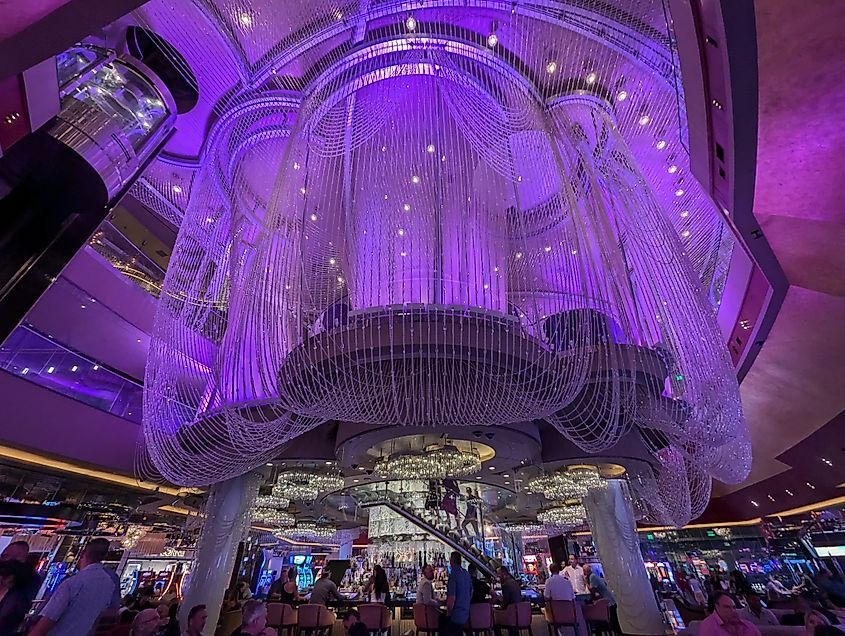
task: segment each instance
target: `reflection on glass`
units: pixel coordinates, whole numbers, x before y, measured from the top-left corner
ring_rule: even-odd
[[[56,56],[57,71],[59,86],[63,87],[108,57],[107,51],[90,47],[74,46]]]

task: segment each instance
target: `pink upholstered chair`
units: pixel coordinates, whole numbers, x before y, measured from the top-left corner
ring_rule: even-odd
[[[512,604],[503,610],[499,610],[494,613],[494,620],[497,627],[508,629],[511,633],[516,632],[528,631],[529,636],[533,636],[531,624],[531,604],[527,601],[523,601],[518,603]]]
[[[383,604],[379,603],[369,603],[358,606],[358,611],[362,622],[371,634],[375,635],[389,632],[392,626],[392,616],[390,608]]]
[[[267,603],[267,625],[274,628],[279,632],[283,632],[290,636],[295,632],[297,625],[297,611],[291,605],[275,602]]]
[[[567,627],[573,628],[576,636],[579,636],[579,624],[576,605],[576,601],[553,600],[547,599],[545,602],[544,613],[548,626],[549,636],[556,636],[558,628]]]
[[[491,603],[476,603],[470,605],[470,610],[468,630],[472,635],[482,634],[485,636],[491,636],[493,632],[493,608]]]
[[[413,605],[413,616],[416,636],[434,634],[438,634],[439,628],[440,612],[434,606],[418,603]]]
[[[308,636],[330,636],[332,628],[336,619],[335,615],[326,606],[317,604],[307,604],[299,607],[297,613],[297,634]]]
[[[583,613],[584,619],[592,634],[613,634],[611,623],[609,599],[601,598],[592,603],[586,604],[583,608]]]

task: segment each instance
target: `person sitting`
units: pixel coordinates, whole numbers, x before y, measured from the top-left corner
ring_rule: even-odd
[[[342,620],[342,624],[345,636],[349,636],[351,629],[353,625],[361,623],[360,614],[356,609],[350,609],[344,616]]]
[[[284,586],[288,581],[288,570],[283,570],[279,576],[271,585],[268,591],[267,596],[268,600],[273,601],[280,601],[282,590]]]
[[[788,589],[772,574],[771,574],[765,588],[769,600],[776,601],[790,596],[794,593]]]
[[[279,602],[290,605],[299,600],[298,585],[297,581],[298,573],[296,566],[292,566],[288,571],[288,580],[283,585],[279,594]]]
[[[571,601],[575,599],[574,591],[571,582],[565,577],[560,574],[561,570],[560,565],[556,562],[549,565],[550,576],[545,583],[544,594],[544,599],[553,600]]]
[[[832,624],[825,615],[816,610],[811,610],[805,614],[804,620],[805,634],[808,636],[815,636],[816,628],[822,626],[829,626]]]
[[[759,629],[752,623],[741,618],[736,611],[736,605],[730,594],[722,591],[718,591],[713,594],[713,612],[702,621],[699,630],[699,636],[761,636]]]
[[[747,606],[738,612],[740,617],[756,625],[780,625],[773,612],[762,605],[760,595],[756,592],[752,591],[745,594],[745,599]]]
[[[155,608],[146,608],[138,613],[133,620],[130,635],[133,636],[156,636],[159,626],[159,616]]]
[[[491,587],[486,581],[480,578],[477,566],[474,564],[470,564],[467,569],[468,572],[471,578],[472,586],[472,592],[471,603],[483,603],[489,600],[491,592]]]
[[[188,614],[186,630],[182,636],[202,636],[208,616],[206,605],[200,604],[191,608]]]
[[[251,599],[244,602],[242,606],[242,624],[230,636],[278,636],[275,630],[267,627],[267,615],[266,606],[260,601]]]
[[[494,621],[497,625],[505,622],[507,618],[507,609],[511,606],[516,604],[522,601],[522,591],[519,583],[510,573],[507,567],[503,566],[499,569],[501,588],[501,594],[499,598],[501,609],[494,610]],[[502,636],[502,631],[498,626],[495,629],[496,636]],[[516,636],[516,630],[510,628],[509,632],[510,636]]]
[[[331,580],[330,576],[331,572],[327,568],[323,568],[320,577],[313,587],[310,598],[310,603],[313,604],[325,605],[329,602],[338,601],[342,600],[336,584]]]

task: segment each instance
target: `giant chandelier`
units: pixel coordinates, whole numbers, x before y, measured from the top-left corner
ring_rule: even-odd
[[[278,530],[274,534],[278,537],[301,539],[324,539],[334,537],[338,531],[336,527],[326,524],[321,524],[311,521],[297,521],[294,526]]]
[[[280,472],[272,489],[272,496],[280,498],[286,497],[292,500],[313,501],[322,493],[332,492],[341,489],[344,485],[344,478],[336,474],[319,473],[315,471],[301,470],[288,470]]]
[[[189,191],[179,196],[188,202],[159,301],[146,371],[143,426],[150,457],[161,475],[180,485],[205,485],[246,473],[277,455],[280,446],[328,421],[344,421],[370,426],[478,426],[544,420],[588,454],[602,453],[630,434],[641,438],[655,471],[645,484],[650,521],[680,525],[704,511],[713,478],[737,484],[750,470],[750,450],[735,373],[705,289],[722,266],[720,213],[692,178],[678,126],[677,100],[671,51],[650,32],[630,28],[660,13],[660,0],[622,0],[601,22],[648,53],[646,62],[605,40],[587,38],[548,17],[493,4],[500,36],[492,43],[471,33],[473,4],[449,3],[410,27],[404,15],[386,8],[377,37],[352,38],[352,25],[374,22],[353,8],[338,22],[330,0],[314,0],[307,13],[351,39],[317,68],[295,54],[297,45],[279,35],[279,56],[306,73],[300,94],[281,98],[261,68],[223,102],[206,105],[217,114]],[[311,499],[341,483],[319,484],[309,480],[278,483],[279,497]],[[534,68],[537,40],[557,57]],[[158,12],[156,1],[142,11]]]
[[[429,479],[440,480],[446,478],[462,477],[473,474],[479,471],[481,467],[481,461],[479,455],[476,451],[462,451],[452,444],[448,444],[423,450],[393,454],[377,461],[373,470],[378,476],[389,479]]]
[[[526,486],[529,491],[541,494],[548,499],[559,500],[580,499],[584,497],[590,489],[604,486],[604,481],[595,469],[587,468],[574,468],[539,476],[527,481]]]
[[[286,511],[274,508],[268,508],[258,507],[253,509],[252,517],[255,520],[281,527],[292,527],[295,523],[295,517],[290,513]]]

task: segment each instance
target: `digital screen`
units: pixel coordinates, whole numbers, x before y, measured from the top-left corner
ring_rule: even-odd
[[[841,557],[845,556],[845,545],[841,546],[817,546],[815,549],[817,553],[820,557]]]

